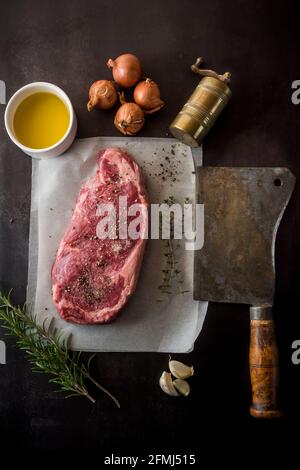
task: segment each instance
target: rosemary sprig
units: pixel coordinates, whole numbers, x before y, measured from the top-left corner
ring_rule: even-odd
[[[19,347],[25,351],[28,359],[34,372],[40,372],[53,375],[49,382],[59,385],[59,391],[70,392],[66,397],[75,396],[84,396],[95,404],[95,399],[90,395],[85,384],[85,379],[89,380],[98,388],[107,395],[120,407],[118,400],[105,388],[92,378],[89,371],[90,362],[94,356],[91,356],[86,367],[81,360],[81,352],[77,352],[68,350],[68,342],[69,338],[64,337],[63,332],[52,326],[52,321],[46,326],[46,321],[41,325],[37,324],[36,319],[29,311],[24,308],[13,306],[10,300],[10,296],[5,296],[0,291],[0,319],[3,323],[3,327],[7,330],[7,335],[17,338],[16,342]]]

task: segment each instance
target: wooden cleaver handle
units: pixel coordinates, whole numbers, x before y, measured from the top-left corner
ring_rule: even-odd
[[[279,376],[278,353],[272,315],[272,308],[268,306],[266,307],[250,307],[250,355],[249,359],[250,363],[250,372],[252,388],[252,404],[250,408],[250,413],[253,417],[260,418],[269,418],[280,417],[281,413],[278,406],[278,388]]]

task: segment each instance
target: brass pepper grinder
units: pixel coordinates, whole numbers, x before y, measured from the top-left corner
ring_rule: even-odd
[[[231,92],[228,86],[230,79],[230,72],[220,75],[211,70],[200,69],[199,65],[204,61],[200,56],[191,67],[192,71],[204,77],[200,82],[189,99],[175,118],[171,124],[169,130],[174,137],[186,144],[192,147],[197,147],[202,143],[203,139],[213,125],[220,114],[227,104],[231,96]]]

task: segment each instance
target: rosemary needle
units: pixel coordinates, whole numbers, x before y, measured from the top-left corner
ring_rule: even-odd
[[[9,296],[5,296],[0,291],[0,318],[3,322],[3,327],[8,330],[8,335],[15,337],[18,345],[21,349],[25,350],[33,371],[53,375],[49,381],[59,386],[60,391],[69,392],[67,397],[74,396],[84,396],[95,404],[95,399],[90,395],[85,384],[85,379],[89,380],[98,388],[107,395],[120,407],[118,400],[106,389],[92,378],[89,371],[89,366],[93,356],[91,356],[86,367],[81,360],[81,352],[69,351],[67,346],[68,338],[63,338],[63,331],[53,327],[50,321],[47,327],[45,322],[41,325],[37,324],[36,319],[33,315],[24,308],[13,306]]]

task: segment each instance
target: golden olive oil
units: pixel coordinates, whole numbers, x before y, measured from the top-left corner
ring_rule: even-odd
[[[29,96],[22,101],[16,110],[13,123],[14,131],[16,137],[21,144],[33,149],[42,149],[50,147],[59,141],[66,134],[70,121],[70,117],[68,109],[62,100],[52,93],[44,92],[38,92]]]

